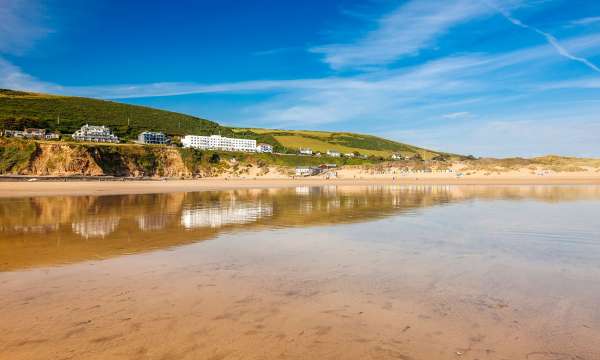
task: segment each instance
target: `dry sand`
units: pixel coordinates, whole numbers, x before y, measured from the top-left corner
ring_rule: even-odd
[[[336,185],[344,186],[353,185],[402,184],[437,185],[441,184],[456,185],[588,185],[600,184],[600,173],[565,173],[540,176],[517,172],[498,175],[473,174],[468,176],[458,177],[454,174],[392,174],[371,174],[346,169],[338,171],[338,178],[328,179],[322,176],[303,178],[273,178],[267,177],[245,178],[207,178],[195,180],[137,181],[34,181],[0,182],[0,197],[37,196],[66,195],[103,195],[184,192],[218,190],[240,188],[255,188]]]

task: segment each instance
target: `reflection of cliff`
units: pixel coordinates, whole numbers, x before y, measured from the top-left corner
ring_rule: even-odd
[[[541,201],[571,201],[583,199],[600,199],[600,187],[522,186],[388,186],[378,185],[355,187],[306,187],[275,189],[252,189],[210,192],[111,196],[53,197],[0,199],[0,269],[69,262],[162,248],[212,238],[222,231],[238,231],[258,226],[278,228],[356,222],[413,212],[419,209],[447,203],[476,199],[533,199]],[[83,241],[95,237],[102,241]]]

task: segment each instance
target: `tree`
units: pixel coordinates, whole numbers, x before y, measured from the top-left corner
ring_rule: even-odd
[[[423,159],[420,153],[415,153],[411,158],[411,160],[418,161],[423,161]]]
[[[209,163],[216,164],[218,164],[220,161],[220,157],[218,153],[213,153],[209,159]]]

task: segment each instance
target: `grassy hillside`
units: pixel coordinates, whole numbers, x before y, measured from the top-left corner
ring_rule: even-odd
[[[359,134],[343,132],[335,132],[296,130],[247,129],[232,129],[237,133],[246,133],[251,132],[259,135],[265,138],[270,138],[277,142],[279,146],[290,151],[296,151],[300,148],[310,148],[314,151],[323,153],[329,150],[335,150],[344,153],[349,153],[356,152],[366,155],[388,158],[396,152],[408,157],[418,154],[424,159],[430,159],[439,155],[454,156],[449,154],[429,150],[393,141],[370,135]]]
[[[18,127],[44,127],[64,133],[71,133],[86,123],[97,125],[107,125],[119,136],[123,138],[135,138],[139,132],[146,130],[161,131],[173,135],[222,133],[224,135],[230,135],[232,131],[212,121],[182,114],[145,107],[86,98],[49,95],[0,89],[0,126],[9,127],[13,126]]]
[[[252,139],[273,145],[276,153],[296,153],[300,147],[310,147],[313,151],[324,153],[328,150],[335,150],[345,153],[358,153],[371,156],[389,158],[394,152],[410,157],[417,154],[425,160],[442,155],[449,155],[369,135],[340,132],[229,128],[208,120],[177,113],[140,106],[86,98],[43,94],[0,89],[0,129],[14,129],[18,130],[28,127],[45,128],[65,134],[70,134],[85,124],[109,126],[117,136],[125,140],[136,138],[139,133],[145,130],[161,131],[171,135],[184,135],[189,134],[204,135],[220,133],[224,136],[235,136]]]

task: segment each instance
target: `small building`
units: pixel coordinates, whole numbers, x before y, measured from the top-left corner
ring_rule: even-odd
[[[296,176],[313,176],[319,174],[322,170],[318,167],[299,166],[301,167],[296,167],[296,168],[295,172]]]
[[[394,160],[403,160],[406,158],[402,155],[397,153],[393,153],[395,154],[392,154],[391,159]]]
[[[256,151],[259,153],[273,153],[273,146],[269,144],[263,143],[259,143],[258,145],[257,143]]]
[[[250,139],[223,137],[219,135],[202,136],[194,135],[187,135],[181,140],[183,147],[212,150],[230,151],[257,152],[257,145],[256,140]]]
[[[308,148],[300,148],[299,151],[300,154],[303,155],[312,155],[313,153],[312,149]]]
[[[48,140],[56,140],[60,139],[60,134],[58,133],[46,133],[44,136],[45,139]]]
[[[327,150],[327,155],[331,157],[340,157],[341,155],[342,154],[338,151],[332,150]]]
[[[355,156],[355,154],[353,153],[345,153],[344,156],[350,158],[354,158]]]
[[[48,140],[55,139],[59,139],[60,135],[57,133],[48,133],[45,129],[31,128],[27,128],[23,131],[17,130],[5,130],[4,135],[6,137],[11,137],[29,139]]]
[[[101,142],[112,143],[119,143],[119,139],[116,135],[112,134],[111,130],[105,126],[96,126],[87,124],[83,126],[72,135],[72,138],[77,141]]]
[[[138,142],[144,144],[167,144],[169,141],[168,137],[165,134],[161,132],[154,132],[144,131],[138,135]]]

